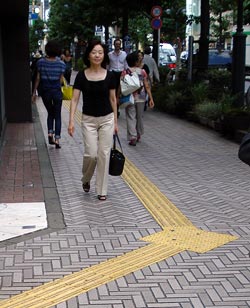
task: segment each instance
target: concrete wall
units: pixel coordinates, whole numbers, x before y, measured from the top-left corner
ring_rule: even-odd
[[[3,69],[0,69],[0,136],[1,138],[1,133],[4,125],[4,121],[5,117],[4,118],[5,112],[4,95],[4,84],[3,73]],[[3,66],[3,62],[2,47],[2,28],[0,24],[0,68],[4,67]]]
[[[2,4],[1,2],[0,21],[0,138],[4,127],[4,122],[23,122],[32,121],[30,80],[29,57],[29,31],[28,24],[29,4],[29,0],[12,0],[11,4],[5,0]]]

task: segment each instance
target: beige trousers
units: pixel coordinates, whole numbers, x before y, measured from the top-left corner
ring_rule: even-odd
[[[81,122],[84,147],[84,151],[82,171],[82,183],[90,182],[93,176],[96,167],[96,191],[97,195],[107,195],[108,177],[109,167],[110,151],[112,146],[114,129],[114,115],[115,114],[111,113],[105,116],[97,117],[90,116],[83,114],[82,117],[82,124]]]

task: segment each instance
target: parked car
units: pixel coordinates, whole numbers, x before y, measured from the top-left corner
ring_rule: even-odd
[[[176,62],[176,54],[175,50],[171,44],[165,43],[161,43],[159,46],[159,65],[162,66],[166,66],[164,65],[170,66],[167,64],[171,64],[172,68]]]
[[[164,66],[169,70],[167,76],[168,82],[171,82],[175,80],[176,59],[176,54],[175,50],[171,44],[165,43],[161,43],[159,47],[159,65],[160,67]]]
[[[166,66],[171,69],[175,69],[176,67],[176,61],[174,61],[172,60],[170,55],[167,53],[161,53],[159,56],[159,66]]]
[[[227,50],[220,51],[216,49],[209,49],[209,59],[208,66],[211,67],[226,68],[230,68],[232,63],[232,56],[231,51]]]
[[[224,50],[220,51],[217,49],[209,49],[208,52],[208,67],[211,68],[222,68],[231,69],[232,60],[232,56],[231,51],[227,50]],[[180,57],[181,61],[181,62],[185,67],[187,65],[188,57],[188,53],[189,52],[186,51],[182,52]],[[198,54],[194,54],[193,57],[193,64],[195,67],[195,62],[197,55]]]

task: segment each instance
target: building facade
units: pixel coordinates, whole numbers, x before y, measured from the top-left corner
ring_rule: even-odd
[[[29,12],[29,0],[12,0],[11,3],[5,1],[1,3],[0,18],[0,140],[2,136],[6,122],[19,123],[32,121],[30,77],[29,52],[29,28],[28,24]]]

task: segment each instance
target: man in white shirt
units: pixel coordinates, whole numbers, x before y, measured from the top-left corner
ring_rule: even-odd
[[[114,50],[108,53],[110,64],[109,62],[108,68],[111,72],[112,70],[116,78],[116,93],[118,89],[120,84],[120,80],[121,72],[126,69],[128,68],[128,66],[126,60],[127,53],[125,51],[121,50],[121,40],[117,38],[117,39],[114,40]],[[118,115],[119,117],[119,113],[118,111]]]
[[[109,59],[110,61],[109,66],[109,70],[111,71],[118,72],[122,72],[123,70],[128,68],[128,66],[126,60],[127,53],[125,51],[121,50],[121,40],[117,38],[117,39],[114,40],[114,50],[109,52]]]

